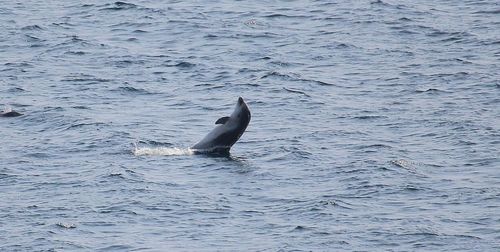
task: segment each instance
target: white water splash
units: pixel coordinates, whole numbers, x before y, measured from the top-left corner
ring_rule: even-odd
[[[136,156],[143,156],[147,155],[152,156],[172,156],[187,155],[191,155],[195,153],[189,148],[164,147],[137,147],[136,145],[132,153]]]
[[[0,112],[2,113],[7,113],[12,112],[12,108],[9,106],[7,105],[5,106],[3,111]]]

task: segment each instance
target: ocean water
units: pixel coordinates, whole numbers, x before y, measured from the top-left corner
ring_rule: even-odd
[[[2,1],[0,8],[0,105],[22,112],[24,116],[0,119],[0,251],[500,251],[500,5],[498,1],[206,1],[27,1]],[[252,113],[252,121],[227,158],[192,155],[188,148],[210,131],[219,117],[230,114],[239,96],[244,97]]]

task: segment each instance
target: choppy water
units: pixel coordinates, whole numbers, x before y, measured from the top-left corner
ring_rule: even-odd
[[[0,106],[9,106],[25,115],[0,120],[0,251],[130,250],[137,251],[371,251],[375,250],[414,251],[499,251],[500,247],[500,8],[498,1],[344,1],[267,1],[243,2],[223,1],[197,2],[143,0],[123,2],[103,1],[2,1],[0,8]],[[244,96],[252,112],[252,121],[229,158],[192,155],[186,150],[211,130],[216,119],[231,112],[238,96]]]

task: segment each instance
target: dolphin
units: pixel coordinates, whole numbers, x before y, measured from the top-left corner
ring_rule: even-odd
[[[231,115],[219,118],[215,123],[217,126],[200,141],[190,148],[194,153],[219,154],[228,155],[231,147],[235,144],[245,131],[251,119],[251,114],[249,109],[242,97],[239,97],[235,109]]]
[[[0,112],[0,117],[14,117],[21,116],[22,114],[16,111],[14,111],[10,108],[5,108],[7,109],[3,109],[5,110]]]

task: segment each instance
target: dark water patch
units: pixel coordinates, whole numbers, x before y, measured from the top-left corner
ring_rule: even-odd
[[[474,12],[471,14],[500,14],[500,9],[496,9],[492,10],[483,10]]]
[[[363,120],[374,120],[385,119],[389,118],[387,116],[373,115],[362,115],[358,116],[355,116],[351,117],[354,119]]]
[[[311,83],[316,84],[322,86],[337,86],[334,84],[318,80],[309,79],[303,78],[298,74],[294,73],[282,73],[275,71],[269,71],[259,78],[261,79],[272,78],[276,78],[289,81],[293,81]]]
[[[85,55],[85,52],[81,51],[68,51],[66,52],[65,53],[65,54],[70,55],[75,55],[80,56]]]
[[[399,34],[408,35],[419,34],[419,33],[415,31],[402,28],[394,28],[398,30],[399,30]]]
[[[439,41],[444,42],[462,42],[467,38],[460,36],[452,36],[445,38]]]
[[[49,47],[49,48],[44,52],[49,54],[53,52],[58,52],[64,49],[69,50],[73,49],[78,46],[85,48],[105,48],[106,46],[105,44],[93,43],[90,41],[81,38],[75,35],[71,35],[73,36],[67,36],[67,39],[59,43]]]
[[[294,227],[292,231],[298,231],[302,232],[303,231],[309,230],[311,229],[304,226],[299,225],[295,227],[295,229]]]
[[[147,62],[143,60],[133,59],[124,59],[122,60],[116,60],[112,61],[112,64],[117,67],[121,68],[125,68],[130,67],[136,65],[143,65]]]
[[[196,87],[204,87],[211,88],[217,85],[214,84],[212,83],[200,83],[193,85]]]
[[[307,19],[312,18],[312,16],[306,15],[290,15],[279,13],[274,13],[272,14],[264,15],[261,17],[272,19]]]
[[[488,166],[499,163],[500,160],[497,158],[481,158],[479,159],[473,159],[467,160],[467,162],[463,165],[468,166],[476,166],[480,167],[484,166]]]
[[[472,62],[464,59],[456,58],[448,58],[444,59],[440,59],[437,61],[442,62],[457,62],[465,64],[472,64]]]
[[[56,22],[52,23],[53,26],[62,27],[60,28],[67,29],[71,29],[77,25],[67,22]]]
[[[402,187],[403,192],[404,191],[410,192],[414,193],[412,192],[417,192],[425,190],[424,188],[414,185],[406,185]]]
[[[275,65],[281,67],[289,67],[293,65],[294,64],[292,64],[288,62],[276,61],[272,61],[267,64]]]
[[[32,35],[29,35],[25,34],[24,36],[26,37],[26,41],[29,42],[33,43],[36,42],[42,42],[46,40],[44,40],[39,38]]]
[[[21,67],[32,67],[32,65],[28,63],[24,62],[18,63],[8,62],[3,64],[6,66],[10,66]]]
[[[283,86],[283,90],[293,93],[296,93],[301,94],[308,97],[312,97],[306,93],[306,92],[298,90],[288,88],[284,87]]]
[[[133,205],[133,203],[129,203],[127,204],[129,207],[123,206],[123,203],[120,204],[112,206],[106,206],[98,207],[98,213],[103,214],[122,215],[127,215],[125,216],[134,215],[132,216],[138,215],[138,213],[132,210],[127,209],[125,208],[130,208],[130,204],[131,205]]]
[[[218,36],[214,34],[208,34],[204,36],[204,38],[209,39],[215,39],[219,37],[220,36]]]
[[[36,209],[40,207],[37,205],[31,205],[26,208],[31,209]]]
[[[475,37],[475,36],[467,32],[449,32],[441,31],[438,30],[425,34],[430,37],[442,38],[438,41],[443,42],[467,42],[472,41],[471,39]]]
[[[303,148],[296,146],[290,146],[286,147],[282,147],[283,151],[284,151],[287,153],[297,157],[302,158],[308,159],[312,157],[313,155],[312,153],[308,151]]]
[[[78,109],[88,110],[91,108],[87,106],[77,105],[79,106],[74,106],[71,108]]]
[[[460,72],[450,73],[439,73],[427,75],[432,78],[447,78],[451,77],[459,79],[462,79],[470,75],[470,73],[469,72],[461,71]]]
[[[30,158],[43,159],[47,159],[53,156],[47,153],[37,152],[34,153],[29,153],[22,155],[25,157]]]
[[[487,45],[485,46],[494,45],[498,45],[500,44],[500,40],[495,39],[491,39],[489,40],[484,40],[479,43],[482,45]],[[500,51],[494,53],[495,56],[499,56],[500,55]]]
[[[30,46],[31,48],[44,47],[44,45],[40,43],[32,43],[34,44],[30,44]]]
[[[353,205],[341,200],[333,200],[329,199],[327,200],[323,200],[319,201],[319,205],[318,203],[319,208],[338,208],[351,210],[353,209]],[[327,197],[325,198],[330,198],[328,197]]]
[[[19,176],[17,175],[6,173],[0,172],[0,181],[2,181],[2,183],[7,182],[7,181],[10,182],[15,182],[16,180]]]
[[[154,94],[151,92],[141,88],[137,88],[129,86],[121,86],[116,89],[113,90],[125,94],[143,95],[149,95]]]
[[[70,37],[69,35],[69,40],[66,41],[66,43],[86,43],[86,40],[82,39],[76,35],[71,35]]]
[[[260,87],[261,85],[257,83],[244,83],[240,85],[244,86],[255,87]]]
[[[179,68],[183,68],[187,69],[192,68],[196,66],[196,64],[184,61],[180,62],[174,65],[171,65]]]
[[[106,124],[104,123],[99,122],[95,122],[93,123],[81,123],[73,124],[65,129],[65,130],[69,130],[73,129],[78,128],[89,126],[101,126]]]
[[[84,74],[71,74],[66,76],[60,81],[67,82],[84,82],[89,84],[96,83],[104,83],[112,81],[111,79],[106,79],[97,77],[92,75]]]
[[[296,79],[300,77],[299,75],[294,73],[290,73],[286,74],[275,71],[271,71],[265,74],[261,77],[259,78],[262,79],[270,78],[274,77],[286,80],[292,80]]]
[[[114,178],[121,179],[125,179],[124,175],[121,173],[111,173],[103,177],[108,178]]]
[[[22,88],[18,87],[12,87],[8,89],[7,88],[7,92],[16,93],[25,92],[26,90]]]
[[[148,27],[152,26],[152,23],[146,22],[124,22],[116,24],[115,24],[108,26],[113,28],[122,27],[134,27],[139,28],[144,27]],[[127,31],[129,30],[113,29],[113,31]],[[140,31],[137,33],[145,32],[142,30],[138,29],[135,31]]]
[[[244,67],[239,69],[238,68],[238,73],[256,73],[263,72],[266,70],[261,69],[257,69]]]
[[[2,7],[0,7],[0,14],[4,14],[9,15],[13,14],[13,13],[10,9]]]
[[[218,82],[222,81],[222,80],[230,78],[230,72],[226,71],[219,71],[221,72],[216,72],[211,80],[211,81]]]
[[[79,223],[83,226],[104,227],[109,227],[116,226],[117,224],[112,222],[102,221],[84,221]]]
[[[122,33],[128,32],[126,28],[114,28],[110,30],[111,32]]]
[[[37,31],[44,30],[43,28],[38,25],[27,25],[29,26],[25,26],[21,28],[21,30],[26,31]]]
[[[100,10],[105,11],[123,11],[132,9],[136,9],[138,6],[134,4],[125,2],[118,1],[111,4],[108,3],[99,7],[105,7],[100,9]]]
[[[429,33],[426,34],[426,36],[433,37],[439,37],[448,36],[451,34],[448,32],[435,29],[433,29],[433,31]]]
[[[355,48],[359,48],[351,44],[343,43],[335,43],[334,45],[334,49],[340,49]]]
[[[130,251],[134,251],[135,249],[134,247],[127,245],[117,244],[119,245],[111,245],[103,247],[97,249],[97,251]]]
[[[358,148],[363,149],[392,149],[393,147],[388,145],[382,144],[369,144],[367,145],[363,145],[358,147]]]
[[[273,38],[280,37],[280,35],[276,33],[270,32],[262,32],[260,33],[240,33],[229,35],[228,38],[237,39],[269,39]]]
[[[251,217],[256,215],[260,216],[264,216],[265,214],[265,212],[254,210],[245,210],[241,211],[241,212],[243,216]]]
[[[442,90],[435,88],[427,88],[429,89],[421,90],[415,90],[415,93],[428,93],[432,94],[445,93],[451,93],[451,92],[443,90]]]
[[[460,145],[470,146],[477,145],[478,143],[470,141],[465,140],[461,140],[457,143]]]
[[[173,144],[169,142],[162,142],[155,140],[140,140],[136,143],[140,143],[155,146],[160,146],[169,147],[173,146]]]
[[[370,4],[373,5],[379,5],[388,6],[392,6],[392,5],[381,0],[374,0],[376,1],[371,1]]]
[[[166,22],[168,23],[177,24],[190,24],[190,22],[186,20],[176,19],[170,19]]]

